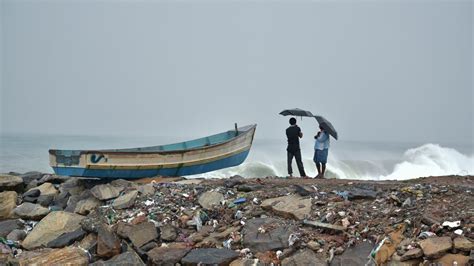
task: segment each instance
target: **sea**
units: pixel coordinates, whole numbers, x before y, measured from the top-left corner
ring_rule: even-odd
[[[453,175],[474,175],[474,143],[416,143],[394,142],[368,142],[340,140],[331,140],[326,177],[330,178],[376,180],[402,180],[428,176]],[[121,137],[117,136],[74,136],[52,135],[5,134],[0,136],[0,173],[6,173],[10,172],[23,173],[33,171],[52,173],[49,163],[48,150],[52,148],[57,149],[102,149],[144,147],[176,142],[184,140],[170,137],[132,136]],[[226,178],[236,175],[247,177],[287,176],[286,153],[286,139],[268,139],[256,138],[246,161],[239,166],[188,177],[191,178]],[[315,176],[317,172],[312,160],[313,154],[313,144],[311,140],[301,141],[303,160],[306,173],[310,176]],[[298,176],[298,171],[295,163],[293,163],[294,175]]]

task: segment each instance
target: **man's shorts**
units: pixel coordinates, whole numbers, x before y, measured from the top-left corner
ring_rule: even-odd
[[[326,164],[327,162],[328,153],[328,149],[321,150],[317,149],[315,149],[314,158],[313,156],[313,161],[316,163],[321,163]]]

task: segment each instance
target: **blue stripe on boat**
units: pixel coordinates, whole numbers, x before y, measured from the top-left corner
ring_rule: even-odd
[[[228,167],[236,166],[242,163],[248,155],[249,149],[240,153],[218,160],[202,164],[182,167],[180,168],[145,169],[118,170],[108,169],[91,169],[71,167],[52,167],[57,175],[72,176],[97,177],[105,178],[109,177],[118,178],[140,178],[158,176],[158,175],[165,176],[182,176],[199,174],[216,170]]]

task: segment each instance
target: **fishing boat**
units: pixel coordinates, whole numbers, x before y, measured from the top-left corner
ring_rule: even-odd
[[[234,129],[206,137],[178,143],[149,147],[122,149],[98,150],[61,150],[53,149],[49,150],[50,165],[56,174],[66,176],[109,178],[120,178],[129,179],[160,176],[181,176],[194,175],[234,166],[240,165],[247,157],[251,147],[257,125],[250,125],[238,128],[236,124]]]

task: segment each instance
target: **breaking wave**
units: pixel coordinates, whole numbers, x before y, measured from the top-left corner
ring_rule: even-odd
[[[337,154],[330,153],[326,176],[330,178],[375,180],[402,180],[428,176],[453,175],[474,175],[474,158],[473,154],[465,155],[454,149],[441,146],[437,144],[426,144],[418,147],[406,150],[400,160],[384,161],[354,159],[356,160],[339,160]],[[223,178],[235,175],[240,175],[246,177],[287,176],[286,161],[284,157],[277,160],[249,160],[239,166],[221,170],[196,176],[196,177],[213,178]],[[305,158],[303,161],[306,173],[310,176],[316,176],[316,171],[315,166],[311,159]],[[299,173],[294,162],[293,170],[296,175]]]

